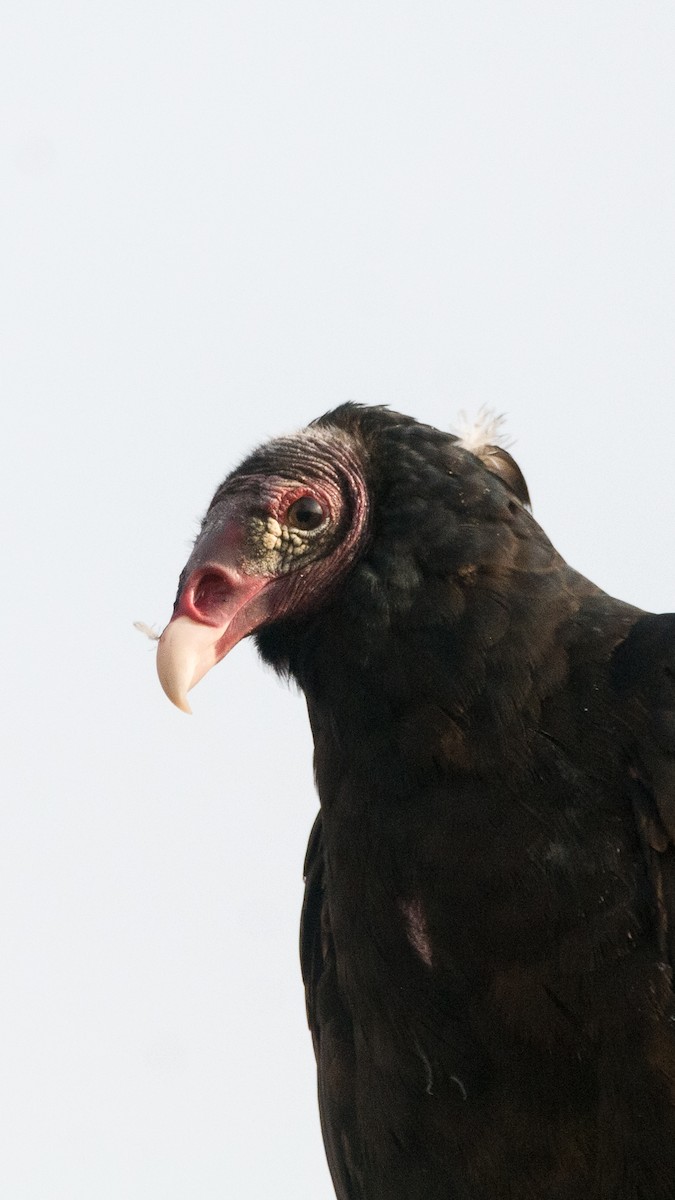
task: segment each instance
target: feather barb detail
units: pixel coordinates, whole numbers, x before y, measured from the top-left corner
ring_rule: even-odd
[[[460,447],[474,454],[479,454],[487,446],[498,446],[507,449],[511,442],[505,435],[504,428],[506,416],[482,406],[472,421],[464,410],[458,413],[457,432]]]
[[[153,628],[144,622],[140,621],[133,622],[135,630],[136,629],[152,641],[158,641],[160,636]]]

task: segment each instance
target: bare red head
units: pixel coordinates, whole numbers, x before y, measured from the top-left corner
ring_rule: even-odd
[[[173,616],[159,640],[157,666],[160,680],[167,695],[179,708],[189,712],[186,693],[241,639],[276,620],[317,610],[350,568],[368,535],[368,494],[359,455],[351,438],[338,428],[310,429],[269,443],[255,452],[223,482],[213,497],[191,555],[182,574]]]

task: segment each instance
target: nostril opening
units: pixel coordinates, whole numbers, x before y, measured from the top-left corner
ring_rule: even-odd
[[[209,616],[216,615],[221,610],[224,603],[231,594],[232,588],[225,577],[215,572],[206,572],[196,583],[193,595],[193,603],[196,610],[203,616]]]

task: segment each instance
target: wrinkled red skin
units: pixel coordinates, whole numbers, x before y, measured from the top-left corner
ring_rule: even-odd
[[[180,618],[213,629],[213,639],[200,639],[200,663],[194,682],[230,651],[237,642],[264,626],[291,614],[296,615],[316,609],[346,572],[368,533],[367,487],[361,473],[340,460],[342,448],[339,444],[334,455],[326,452],[325,440],[304,479],[289,480],[282,476],[257,473],[232,475],[216,493],[182,576],[170,626]],[[259,539],[251,535],[251,521],[272,519],[284,526],[290,506],[303,496],[313,496],[321,505],[329,522],[327,538],[318,543],[316,555],[279,573],[270,573]],[[158,659],[160,678],[173,651],[163,634]],[[181,649],[190,643],[190,634],[181,643]],[[186,690],[195,685],[187,680]],[[176,697],[166,690],[175,703]]]

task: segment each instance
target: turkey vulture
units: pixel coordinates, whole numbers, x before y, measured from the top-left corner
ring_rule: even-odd
[[[173,617],[159,641],[158,670],[167,695],[187,710],[186,692],[242,638],[254,632],[262,658],[304,690],[313,734],[320,812],[309,841],[301,935],[302,971],[317,1062],[320,1111],[327,1155],[338,1200],[674,1200],[675,1187],[675,615],[650,615],[607,595],[564,563],[530,513],[527,487],[515,461],[500,445],[467,442],[387,409],[347,404],[252,453],[217,489],[180,582]]]

